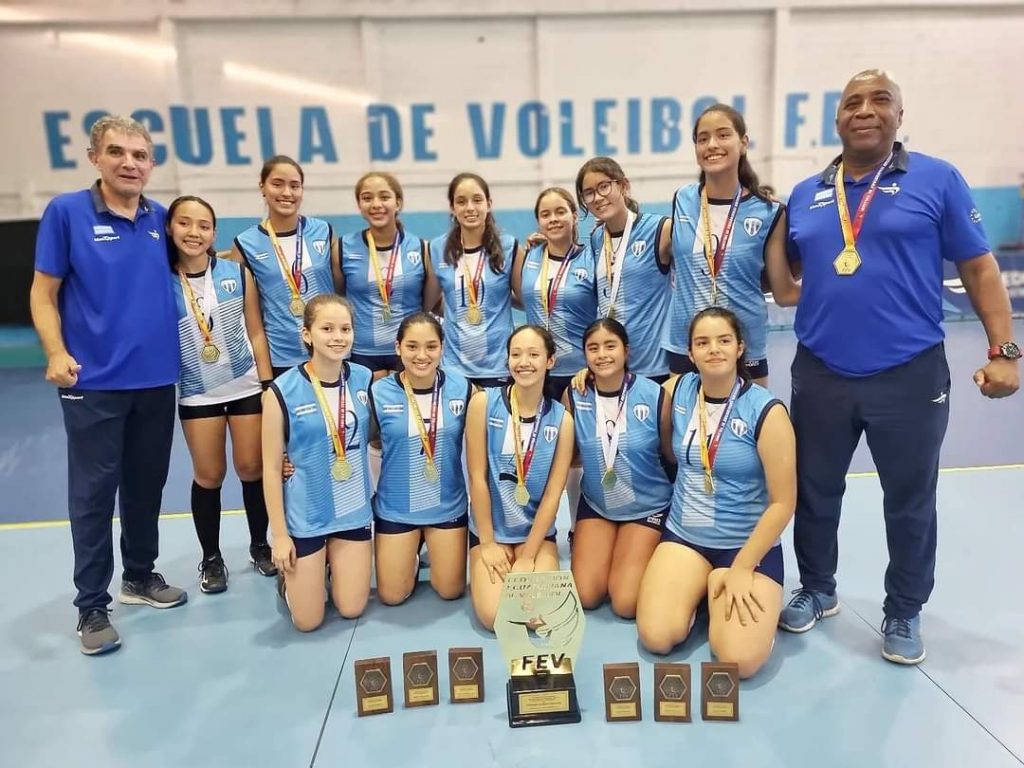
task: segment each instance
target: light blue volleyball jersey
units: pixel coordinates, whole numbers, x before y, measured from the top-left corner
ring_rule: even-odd
[[[641,375],[650,377],[666,375],[669,369],[667,356],[661,346],[671,298],[669,268],[661,266],[658,256],[658,245],[662,228],[671,224],[667,217],[641,213],[636,217],[622,256],[623,261],[619,278],[621,284],[615,297],[615,318],[625,326],[630,340],[629,368]],[[605,225],[601,222],[591,234],[589,240],[596,264],[599,311],[600,316],[607,316],[611,307],[611,288],[603,251]]]
[[[302,317],[293,316],[288,308],[292,298],[288,282],[266,230],[261,224],[250,227],[237,237],[235,243],[253,274],[259,292],[262,315],[273,367],[286,367],[298,365],[308,360],[308,354],[301,341]],[[328,223],[316,218],[300,217],[300,227],[302,231],[302,283],[299,287],[302,298],[307,302],[316,295],[334,292],[331,259],[332,228]],[[290,270],[297,254],[296,233],[276,233]]]
[[[598,434],[599,424],[602,431],[609,430],[617,415],[617,408],[621,390],[601,398],[592,386],[582,395],[570,387],[570,405],[573,416],[576,444],[583,466],[581,491],[590,507],[609,520],[620,522],[643,519],[666,508],[671,500],[672,486],[662,465],[659,426],[660,403],[663,391],[660,385],[642,376],[635,376],[627,391],[624,407],[624,419],[613,467],[616,479],[612,488],[605,488],[601,482],[606,470],[602,439]]]
[[[181,352],[181,369],[179,381],[179,399],[203,395],[245,376],[253,370],[255,363],[245,324],[244,313],[244,267],[238,263],[212,257],[207,272],[189,278],[196,299],[207,320],[212,342],[220,352],[216,363],[203,362],[200,356],[205,345],[205,341],[177,272],[172,272],[170,278],[176,305],[179,340]],[[258,387],[258,381],[252,373],[254,380]]]
[[[435,525],[455,520],[467,512],[467,494],[462,455],[466,410],[470,394],[470,384],[464,377],[439,371],[440,383],[437,411],[437,429],[434,460],[440,476],[438,481],[432,482],[425,478],[426,459],[416,418],[410,407],[405,390],[397,373],[377,380],[371,387],[373,411],[378,424],[382,443],[382,467],[374,503],[376,515],[387,521],[420,526]],[[430,433],[432,389],[415,390],[424,427]]]
[[[387,322],[382,315],[383,305],[378,286],[375,271],[370,259],[366,230],[351,233],[343,237],[340,244],[340,261],[345,280],[345,293],[353,308],[354,334],[353,353],[363,355],[394,355],[398,326],[405,317],[423,309],[424,263],[425,243],[419,238],[399,227],[398,234],[399,239],[391,285],[390,301],[391,319]],[[377,251],[382,280],[386,279],[393,248],[382,248],[377,243]]]
[[[540,281],[544,258],[544,245],[539,245],[529,251],[523,263],[521,278],[522,301],[528,323],[547,327],[556,342],[556,363],[550,374],[557,376],[570,376],[586,366],[582,345],[583,332],[597,317],[596,267],[590,246],[575,246],[555,293],[555,301],[550,317],[544,313],[541,297],[542,290],[547,290],[549,295],[565,258],[551,257],[547,277],[548,285],[542,288]]]
[[[769,408],[781,402],[767,390],[755,384],[744,384],[735,402],[721,437],[713,468],[715,484],[712,494],[706,493],[701,458],[697,391],[700,379],[696,373],[689,373],[678,379],[672,398],[672,447],[679,465],[666,527],[680,537],[696,545],[717,549],[740,548],[745,545],[768,505],[768,491],[761,459],[757,451],[757,441],[764,418]],[[708,436],[709,445],[726,405],[709,399]]]
[[[733,311],[740,321],[746,344],[746,359],[752,362],[767,358],[767,306],[761,283],[767,241],[784,208],[777,202],[768,202],[749,194],[741,200],[717,280],[717,304]],[[700,188],[697,183],[678,189],[673,200],[673,260],[674,272],[670,316],[664,338],[664,345],[667,350],[681,354],[687,354],[690,322],[695,315],[712,304],[711,281],[703,248],[703,220],[701,215]],[[710,199],[712,241],[716,248],[727,217],[731,201]]]
[[[486,251],[470,249],[454,267],[444,261],[444,250],[448,235],[443,235],[431,241],[429,247],[433,270],[440,284],[443,296],[445,340],[442,365],[446,371],[459,374],[469,379],[490,378],[503,378],[508,376],[506,343],[513,329],[510,277],[517,243],[514,237],[502,234],[500,239],[505,253],[502,272],[496,273],[490,268]],[[466,318],[469,301],[466,285],[466,269],[462,263],[467,262],[473,277],[478,257],[484,260],[477,297],[482,313],[482,323],[471,325]]]
[[[514,440],[515,434],[508,397],[508,387],[495,387],[485,390],[487,399],[487,466],[491,505],[491,515],[495,541],[499,543],[515,544],[524,542],[528,537],[536,515],[538,505],[545,492],[554,457],[565,409],[559,402],[543,398],[533,458],[525,478],[530,500],[525,507],[519,505],[514,498],[517,482]],[[528,429],[521,429],[521,448],[524,454],[527,448]],[[479,534],[470,515],[470,530],[475,535]],[[553,536],[556,528],[553,523],[544,536]],[[532,419],[525,424],[532,428]]]
[[[334,448],[316,395],[304,366],[295,367],[280,375],[271,386],[281,405],[284,421],[286,451],[296,471],[284,484],[284,505],[289,536],[303,538],[321,536],[336,532],[361,528],[370,524],[372,518],[370,481],[367,460],[367,440],[370,419],[369,392],[372,374],[366,367],[345,362],[342,374],[346,382],[345,457],[352,470],[350,478],[340,482],[333,479],[331,469],[335,461]],[[324,394],[332,409],[338,406],[339,386],[324,386]]]

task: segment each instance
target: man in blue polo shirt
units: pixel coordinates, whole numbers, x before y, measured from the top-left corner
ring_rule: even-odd
[[[99,120],[91,129],[89,157],[101,177],[91,189],[59,195],[47,206],[39,226],[31,300],[32,317],[48,360],[46,379],[58,386],[68,443],[69,512],[74,548],[74,577],[82,653],[93,655],[115,650],[121,642],[108,617],[114,563],[112,529],[115,493],[119,499],[123,571],[119,602],[169,608],[186,603],[186,592],[168,585],[154,569],[158,551],[158,516],[170,459],[179,364],[178,334],[165,240],[165,209],[141,195],[153,167],[153,144],[144,126],[131,119],[107,116]]]
[[[925,658],[919,615],[933,588],[936,544],[936,495],[939,453],[948,422],[950,377],[943,346],[942,280],[944,259],[954,262],[989,339],[988,362],[974,376],[983,395],[1003,398],[1018,390],[1020,349],[1012,340],[1010,303],[965,180],[949,163],[906,149],[894,139],[904,115],[899,87],[881,71],[873,70],[856,74],[843,91],[836,122],[844,151],[824,172],[798,184],[788,202],[790,258],[802,266],[803,287],[794,325],[799,344],[792,368],[792,415],[798,445],[798,497],[793,534],[802,587],[779,618],[782,629],[802,633],[839,610],[836,594],[837,534],[846,473],[863,431],[880,477],[890,562],[885,577],[883,657],[896,663],[917,664]]]

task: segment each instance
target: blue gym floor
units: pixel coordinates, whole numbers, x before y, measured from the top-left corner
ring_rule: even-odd
[[[495,640],[473,626],[468,598],[446,604],[423,587],[401,608],[372,604],[358,622],[331,618],[319,631],[303,636],[292,629],[269,581],[247,568],[244,519],[226,514],[221,532],[232,585],[225,595],[205,596],[198,591],[196,538],[187,514],[191,470],[183,439],[176,442],[164,504],[165,512],[159,568],[170,581],[190,589],[189,605],[169,612],[116,605],[113,618],[125,644],[112,656],[90,659],[78,653],[72,597],[70,537],[66,517],[64,437],[57,398],[38,369],[0,369],[0,583],[6,585],[0,607],[0,766],[224,766],[286,768],[293,766],[542,766],[547,764],[676,766],[696,762],[719,766],[973,766],[988,768],[1024,765],[1024,611],[1017,560],[1024,537],[1024,393],[999,403],[983,399],[970,379],[987,346],[980,324],[949,324],[947,349],[953,374],[951,422],[944,449],[939,490],[940,531],[937,586],[922,620],[929,658],[917,669],[887,664],[879,655],[883,569],[886,561],[880,487],[863,444],[852,466],[841,533],[839,584],[842,612],[805,636],[780,633],[770,665],[740,689],[740,723],[654,723],[651,697],[652,657],[638,649],[635,628],[604,609],[591,613],[576,676],[583,716],[581,725],[512,730],[506,724],[503,665]],[[404,711],[398,686],[394,714],[359,719],[355,714],[353,661],[388,654],[400,675],[402,652],[436,648],[441,666],[441,705]],[[638,723],[604,723],[601,664],[640,660],[645,720]],[[447,704],[446,649],[460,645],[484,646],[487,698],[482,705]],[[771,335],[772,388],[786,397],[794,339],[787,331]],[[694,665],[709,659],[705,627],[700,622],[691,638],[668,658]],[[241,505],[236,481],[225,484],[225,509]],[[787,535],[787,589],[796,588],[796,569]],[[1016,322],[1015,336],[1024,338],[1024,322]]]

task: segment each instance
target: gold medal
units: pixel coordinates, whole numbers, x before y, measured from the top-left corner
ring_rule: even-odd
[[[292,315],[296,317],[302,317],[305,309],[305,301],[300,297],[294,297],[289,304],[289,310]]]
[[[527,506],[530,500],[530,495],[525,484],[517,484],[514,496],[515,501],[519,506],[523,507]]]
[[[331,473],[335,481],[342,482],[346,481],[351,477],[352,473],[351,465],[346,458],[343,457],[336,460],[332,466]]]
[[[427,461],[425,464],[423,473],[426,480],[431,483],[437,483],[439,480],[439,472],[436,465],[431,461]]]
[[[475,305],[470,305],[466,311],[466,321],[472,325],[478,325],[482,322],[483,316],[479,307]]]
[[[843,249],[834,261],[834,268],[838,276],[851,276],[858,270],[862,262],[858,252],[855,247],[850,246]]]
[[[601,482],[605,490],[611,490],[615,485],[617,481],[617,475],[614,469],[608,468],[603,475]]]
[[[713,478],[711,472],[705,472],[704,481],[704,487],[705,493],[711,495],[714,491],[714,485]]]
[[[382,307],[381,316],[382,320],[385,324],[391,322],[392,318],[392,311],[390,306],[386,305]]]
[[[205,344],[201,352],[201,358],[204,363],[214,363],[219,359],[220,351],[218,347],[210,341],[209,343]]]

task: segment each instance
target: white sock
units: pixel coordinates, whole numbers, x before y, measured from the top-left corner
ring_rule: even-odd
[[[566,491],[568,499],[570,519],[570,531],[574,531],[576,522],[577,509],[580,497],[580,491],[582,475],[583,471],[581,467],[572,466],[569,470],[566,483]]]

